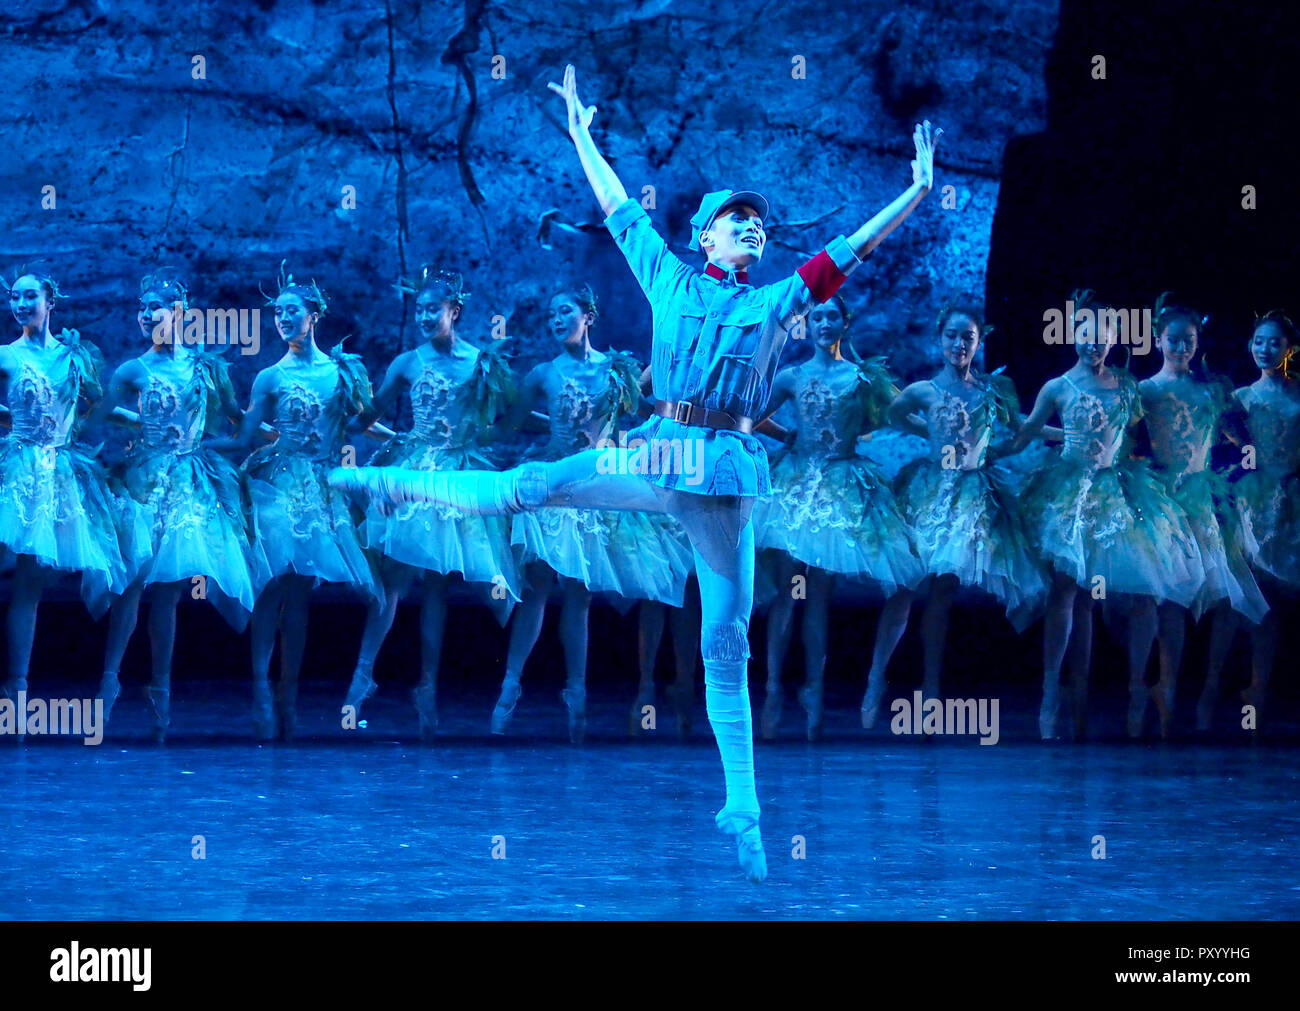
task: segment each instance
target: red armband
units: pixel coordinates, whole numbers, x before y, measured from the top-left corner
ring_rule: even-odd
[[[835,294],[846,279],[846,275],[840,270],[827,252],[823,250],[798,268],[797,272],[809,289],[817,303],[824,303]]]

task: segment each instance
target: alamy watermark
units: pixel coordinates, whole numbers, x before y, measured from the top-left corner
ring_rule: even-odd
[[[180,326],[180,344],[190,346],[213,345],[217,346],[238,345],[242,355],[258,355],[261,343],[261,308],[208,308],[204,310],[196,308],[185,309],[182,303],[173,304],[173,317]],[[159,322],[153,328],[153,339],[156,345],[169,345],[172,341],[172,329],[164,329],[165,323]]]
[[[911,699],[896,698],[891,705],[892,718],[890,725],[891,733],[905,735],[956,735],[979,734],[981,745],[995,745],[1000,738],[999,703],[998,698],[958,699],[924,698],[920,690],[914,692]]]
[[[25,689],[17,691],[16,698],[0,697],[0,735],[82,736],[84,745],[99,745],[103,739],[103,700],[99,698],[55,699],[29,698]]]
[[[672,438],[628,439],[626,432],[619,434],[618,441],[602,437],[595,447],[603,452],[597,463],[597,472],[601,474],[632,474],[636,475],[671,474],[684,475],[686,485],[700,485],[704,479],[704,453],[703,440],[695,438]]]
[[[151,948],[107,948],[88,946],[83,948],[78,941],[72,941],[67,948],[54,948],[50,954],[51,965],[49,974],[51,982],[118,982],[131,983],[133,991],[142,992],[151,989]]]
[[[1087,325],[1093,334],[1109,326],[1116,333],[1116,342],[1130,346],[1133,354],[1144,355],[1150,352],[1153,342],[1151,308],[1129,309],[1108,307],[1096,311],[1090,308],[1075,310],[1075,302],[1067,299],[1064,311],[1058,308],[1050,308],[1043,313],[1044,324],[1043,339],[1047,345],[1074,344],[1076,330]]]

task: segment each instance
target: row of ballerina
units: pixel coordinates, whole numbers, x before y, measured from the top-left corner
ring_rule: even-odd
[[[171,661],[177,603],[184,595],[206,597],[236,630],[251,629],[254,731],[259,740],[293,736],[310,591],[321,582],[347,585],[367,597],[367,620],[342,716],[354,720],[376,687],[372,669],[402,597],[418,589],[421,600],[421,673],[413,698],[424,740],[438,727],[436,683],[449,587],[462,579],[510,626],[507,665],[491,728],[503,733],[521,696],[522,669],[539,636],[547,598],[559,577],[570,739],[581,741],[586,729],[587,613],[594,593],[625,609],[640,601],[639,682],[629,733],[654,698],[654,656],[670,614],[678,668],[671,695],[680,733],[690,733],[699,617],[687,594],[693,551],[675,519],[641,512],[550,508],[508,516],[468,516],[442,505],[346,494],[330,471],[355,458],[354,435],[382,440],[369,465],[427,471],[500,469],[519,432],[538,431],[523,458],[554,460],[614,438],[645,410],[648,374],[632,356],[591,346],[597,303],[589,288],[563,288],[549,300],[548,327],[561,353],[516,378],[498,341],[479,347],[456,332],[468,296],[459,275],[424,272],[404,287],[415,296],[419,345],[394,358],[375,391],[359,355],[319,349],[315,331],[328,306],[318,287],[282,277],[273,312],[286,355],[256,376],[243,410],[219,352],[179,340],[188,290],[171,271],[143,278],[137,322],[149,346],[102,381],[103,357],[74,331],[50,329],[60,292],[51,277],[27,272],[7,286],[21,336],[0,349],[9,434],[0,441],[0,540],[13,567],[7,696],[26,689],[38,602],[53,573],[76,572],[90,613],[110,618],[100,695],[109,714],[121,691],[118,673],[144,592],[149,591],[153,669],[147,695],[158,740],[170,726]],[[807,681],[799,695],[810,739],[820,734],[830,588],[836,576],[869,586],[883,599],[860,717],[870,729],[887,694],[886,669],[922,589],[923,693],[938,697],[950,605],[961,590],[996,598],[1017,630],[1045,621],[1041,737],[1055,737],[1062,694],[1070,701],[1072,734],[1084,735],[1094,604],[1102,598],[1128,614],[1129,735],[1139,737],[1153,701],[1162,735],[1171,732],[1186,620],[1210,615],[1211,639],[1196,725],[1211,726],[1229,645],[1242,622],[1253,634],[1252,673],[1242,701],[1262,709],[1277,639],[1276,603],[1300,589],[1300,392],[1287,371],[1298,333],[1279,311],[1258,318],[1247,347],[1260,378],[1239,390],[1193,369],[1203,318],[1193,310],[1161,301],[1154,315],[1161,368],[1143,381],[1107,363],[1117,336],[1092,292],[1075,293],[1074,366],[1045,385],[1025,418],[1009,378],[975,368],[984,329],[978,305],[957,298],[938,314],[939,372],[900,390],[882,358],[861,361],[852,351],[845,305],[837,295],[807,316],[812,358],[779,371],[759,432],[775,439],[772,495],[756,502],[757,602],[768,609],[768,681],[761,733],[776,736],[782,705],[781,673],[797,597],[803,600]],[[127,426],[131,440],[120,464],[105,466],[91,447],[109,424]],[[885,461],[891,431],[922,437],[928,449],[899,469]],[[380,423],[408,395],[413,427],[396,434]],[[1211,451],[1227,442],[1240,450],[1236,467],[1216,469]],[[274,692],[268,675],[277,634],[282,671]],[[798,424],[786,430],[770,416],[790,404]],[[1147,686],[1148,660],[1157,645],[1159,680]]]

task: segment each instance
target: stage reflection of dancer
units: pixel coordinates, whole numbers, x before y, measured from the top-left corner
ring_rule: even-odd
[[[1210,467],[1210,453],[1221,437],[1221,423],[1232,405],[1230,385],[1218,376],[1205,380],[1192,375],[1191,364],[1197,353],[1202,317],[1192,309],[1168,303],[1162,295],[1153,313],[1155,339],[1163,360],[1159,373],[1138,383],[1156,473],[1164,479],[1169,493],[1186,513],[1205,567],[1205,580],[1193,603],[1192,614],[1197,621],[1209,610],[1212,615],[1205,685],[1212,699],[1217,696],[1219,678],[1231,644],[1238,614],[1257,626],[1269,608],[1250,570],[1242,524],[1224,478]],[[1158,606],[1159,681],[1150,691],[1159,713],[1161,737],[1168,737],[1172,727],[1177,681],[1182,661],[1186,620],[1182,607],[1167,601]]]
[[[980,307],[967,296],[945,304],[938,317],[938,334],[943,366],[933,378],[909,385],[889,407],[892,424],[927,439],[930,453],[905,467],[897,481],[899,501],[914,534],[917,547],[929,576],[928,597],[921,625],[924,663],[923,688],[925,697],[938,697],[952,601],[960,588],[974,588],[998,600],[1017,631],[1023,632],[1046,596],[1046,582],[1017,503],[1016,480],[1005,466],[989,462],[987,451],[999,429],[1014,434],[1020,425],[1019,402],[1010,379],[981,372],[973,364],[984,333]],[[864,726],[874,719],[881,695],[869,693],[863,709]]]
[[[635,449],[595,449],[547,464],[530,463],[503,473],[398,474],[386,469],[337,470],[331,479],[387,497],[432,498],[479,512],[516,512],[553,506],[667,512],[682,521],[693,547],[700,586],[707,709],[719,748],[727,785],[727,803],[716,817],[717,826],[737,840],[739,861],[750,880],[766,877],[753,768],[752,726],[746,678],[749,616],[753,597],[754,536],[750,518],[753,499],[771,490],[766,457],[751,428],[766,404],[781,348],[797,317],[834,294],[849,272],[912,211],[932,185],[933,142],[928,124],[916,128],[912,186],[849,238],[839,238],[784,280],[758,289],[749,285],[747,269],[761,260],[767,202],[754,192],[719,191],[706,195],[692,221],[692,248],[702,249],[709,262],[703,275],[680,261],[654,229],[643,207],[631,198],[592,140],[589,128],[595,109],[580,104],[571,65],[562,84],[550,86],[566,99],[570,133],[609,229],[651,304],[654,318],[652,355],[656,416],[634,433],[648,441]],[[697,466],[651,467],[650,458],[666,450]]]
[[[1236,390],[1233,398],[1245,413],[1249,442],[1243,449],[1242,476],[1234,486],[1246,530],[1251,564],[1272,608],[1252,633],[1252,673],[1250,685],[1241,694],[1242,702],[1255,708],[1255,726],[1260,726],[1278,642],[1278,606],[1293,601],[1300,590],[1300,382],[1290,373],[1299,343],[1295,324],[1281,312],[1271,311],[1256,321],[1249,349],[1260,376],[1254,383]],[[1207,684],[1201,705],[1208,714],[1216,700],[1219,686]]]
[[[66,328],[56,337],[50,329],[51,317],[61,296],[57,284],[47,275],[24,273],[4,285],[21,334],[9,344],[0,345],[0,380],[12,430],[0,442],[0,543],[16,556],[8,618],[8,675],[2,693],[13,699],[26,689],[38,607],[44,588],[60,570],[80,573],[83,602],[96,618],[108,610],[111,594],[124,591],[129,572],[121,551],[122,508],[109,489],[105,471],[91,454],[73,444],[80,400],[92,407],[101,394],[102,357],[95,346]]]
[[[1060,672],[1068,650],[1074,734],[1081,738],[1086,730],[1086,702],[1091,663],[1092,613],[1097,598],[1129,611],[1128,651],[1130,700],[1128,727],[1130,736],[1138,736],[1149,695],[1144,676],[1156,630],[1156,602],[1167,601],[1189,607],[1204,581],[1204,570],[1186,518],[1147,467],[1121,454],[1130,429],[1141,421],[1142,409],[1136,382],[1126,370],[1109,368],[1105,362],[1117,338],[1114,312],[1089,291],[1074,293],[1073,339],[1078,361],[1067,373],[1045,384],[1022,428],[1008,446],[1011,453],[1024,448],[1053,415],[1060,417],[1065,442],[1059,457],[1028,479],[1022,498],[1038,554],[1051,571],[1044,634],[1044,680],[1039,722],[1042,739],[1055,738],[1060,691]]]
[[[847,342],[847,308],[838,294],[808,312],[807,327],[815,347],[811,360],[779,371],[767,406],[770,413],[793,400],[798,420],[790,445],[771,463],[772,496],[756,502],[753,521],[761,564],[769,565],[778,591],[769,606],[767,649],[768,680],[761,729],[765,740],[777,737],[782,706],[781,674],[790,639],[797,576],[805,569],[803,637],[806,683],[798,695],[806,714],[806,738],[816,741],[822,733],[824,672],[827,656],[829,598],[836,575],[865,583],[884,595],[868,679],[868,698],[885,684],[885,671],[907,623],[913,592],[925,575],[888,480],[876,465],[856,455],[857,439],[885,425],[887,408],[898,391],[882,359],[858,362]]]
[[[319,582],[341,583],[382,602],[383,591],[360,544],[348,498],[327,485],[327,470],[341,461],[348,424],[371,405],[371,385],[359,355],[343,353],[340,343],[328,355],[316,345],[315,330],[328,305],[315,283],[295,283],[291,275],[282,279],[273,303],[277,330],[289,349],[281,360],[256,375],[238,437],[213,442],[214,447],[226,449],[250,448],[257,440],[262,422],[269,420],[279,437],[251,454],[243,463],[251,504],[256,541],[269,567],[254,608],[251,621],[254,731],[259,740],[291,739],[296,731],[298,680],[306,643],[309,592]],[[281,675],[274,701],[269,684],[269,669],[278,631],[280,640]]]
[[[132,579],[124,594],[113,599],[100,689],[107,717],[121,691],[117,672],[136,623],[142,593],[150,589],[149,630],[152,670],[148,692],[155,738],[162,741],[170,723],[170,692],[177,605],[184,593],[210,601],[237,632],[245,628],[254,605],[257,564],[250,542],[245,497],[238,473],[229,462],[201,442],[224,416],[237,425],[242,418],[224,360],[215,352],[182,343],[182,329],[189,296],[181,280],[167,271],[143,278],[136,323],[152,344],[145,353],[120,364],[109,383],[108,392],[87,423],[92,430],[119,406],[135,405],[140,427],[129,449],[121,474],[122,494],[133,498],[135,526],[129,538]]]
[[[558,629],[565,657],[566,686],[561,694],[567,710],[570,740],[580,744],[585,737],[588,621],[593,592],[614,593],[613,603],[624,609],[640,598],[681,606],[686,573],[669,559],[672,543],[664,539],[648,514],[567,507],[514,515],[511,536],[524,577],[524,596],[511,624],[506,669],[491,723],[493,733],[504,733],[522,694],[521,674],[539,636],[546,602],[558,575],[564,598]],[[528,459],[555,461],[612,440],[621,418],[635,414],[640,402],[639,377],[641,367],[630,355],[593,349],[589,335],[599,312],[594,294],[587,286],[559,291],[550,299],[548,327],[563,351],[555,359],[536,365],[524,378],[510,425],[517,428],[535,404],[544,404],[549,423],[549,438],[526,454]]]
[[[430,502],[411,502],[394,511],[379,503],[370,506],[362,529],[364,545],[382,556],[379,566],[385,598],[370,602],[356,668],[343,705],[358,717],[362,703],[376,691],[372,665],[393,623],[398,600],[418,581],[421,585],[421,671],[413,696],[422,740],[433,739],[438,724],[436,689],[447,611],[447,596],[456,574],[479,589],[504,621],[512,602],[519,599],[517,573],[506,521],[500,517],[468,516]],[[416,295],[416,322],[423,339],[418,346],[395,357],[369,409],[361,414],[357,424],[365,427],[392,409],[403,390],[410,395],[413,430],[393,437],[369,460],[371,466],[390,466],[432,471],[496,466],[479,448],[509,404],[512,393],[511,373],[498,342],[482,350],[457,335],[456,325],[469,297],[460,274],[431,274],[426,267],[414,282],[403,282],[403,289]]]

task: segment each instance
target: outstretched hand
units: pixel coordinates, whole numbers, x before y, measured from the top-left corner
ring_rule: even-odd
[[[933,171],[934,153],[938,138],[944,133],[941,127],[931,132],[931,124],[928,119],[915,127],[913,138],[917,157],[911,162],[914,183],[920,183],[928,189],[933,188]]]
[[[576,74],[573,64],[568,64],[565,69],[562,86],[552,82],[548,83],[548,88],[565,98],[568,118],[569,135],[574,136],[580,131],[589,128],[597,106],[584,106],[578,98],[576,91]]]

